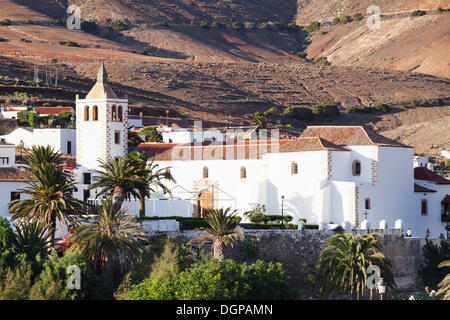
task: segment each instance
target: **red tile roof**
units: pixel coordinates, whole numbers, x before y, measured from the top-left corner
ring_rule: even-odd
[[[435,190],[433,190],[425,187],[418,184],[414,183],[414,192],[419,192],[423,193],[430,192],[438,192]]]
[[[445,178],[434,172],[430,170],[425,167],[418,167],[414,168],[414,179],[428,181],[432,182],[436,184],[450,184],[450,180]]]
[[[288,152],[311,151],[319,151],[323,150],[338,151],[351,151],[340,146],[334,144],[322,138],[318,137],[301,137],[296,139],[295,139],[286,144],[281,146],[280,152]]]
[[[44,115],[51,114],[58,114],[62,112],[69,111],[69,112],[73,110],[72,107],[38,107],[34,110],[39,114],[46,114]]]
[[[336,145],[345,145],[350,146],[365,145],[369,145],[393,147],[410,147],[385,137],[364,126],[308,126],[299,137],[320,137]]]
[[[27,182],[32,181],[32,179],[31,175],[27,173],[16,168],[11,167],[8,167],[4,168],[0,168],[0,182]]]

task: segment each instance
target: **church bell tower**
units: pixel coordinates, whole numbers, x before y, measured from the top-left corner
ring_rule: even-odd
[[[80,100],[77,94],[76,103],[76,155],[77,169],[83,173],[99,168],[99,164],[98,159],[104,159],[113,158],[125,156],[128,152],[128,99],[119,99],[108,83],[108,76],[102,61],[97,76],[97,81],[86,97]]]

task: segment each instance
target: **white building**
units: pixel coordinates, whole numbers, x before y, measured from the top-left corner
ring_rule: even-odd
[[[18,117],[18,112],[26,111],[28,110],[26,106],[24,107],[17,107],[9,109],[4,107],[1,107],[0,110],[0,116],[1,118],[10,119],[17,119]]]
[[[16,199],[20,199],[21,195],[18,191],[28,182],[31,180],[30,176],[15,166],[15,145],[2,143],[0,146],[0,216],[8,219],[11,217],[8,213],[9,207],[9,202]]]
[[[432,171],[434,170],[434,168],[433,164],[429,162],[429,158],[425,156],[414,156],[413,159],[413,164],[414,168],[419,167],[423,167],[427,168]]]
[[[431,235],[437,237],[442,233],[446,236],[446,232],[445,228],[450,217],[450,180],[444,178],[432,171],[424,167],[418,167],[414,169],[415,192],[416,196],[414,208],[415,207],[414,217],[417,219],[413,224],[418,236],[425,236],[427,228],[431,231]]]
[[[4,139],[8,143],[10,143],[19,146],[22,141],[25,148],[30,148],[34,145],[40,145],[45,146],[49,145],[57,152],[63,154],[76,155],[76,129],[56,128],[45,128],[41,129],[23,128],[18,128],[8,134],[0,136],[0,139]]]
[[[177,182],[168,184],[174,195],[174,200],[155,193],[147,202],[145,215],[170,216],[201,216],[204,209],[230,207],[242,213],[253,209],[258,204],[265,204],[268,214],[284,214],[293,216],[295,222],[304,217],[310,223],[324,224],[349,222],[352,226],[360,227],[364,219],[375,229],[380,221],[384,219],[391,228],[398,219],[404,220],[404,227],[412,229],[413,235],[424,236],[427,228],[434,238],[445,232],[445,224],[441,222],[441,213],[447,213],[450,192],[448,180],[427,174],[424,178],[413,170],[413,148],[384,137],[363,126],[310,126],[304,130],[299,138],[290,140],[278,140],[276,134],[271,134],[271,140],[267,140],[267,133],[260,130],[260,140],[252,139],[244,140],[246,133],[236,135],[238,139],[218,139],[205,143],[205,135],[197,139],[187,130],[166,130],[178,143],[145,144],[140,150],[146,150],[150,160],[170,170]],[[73,171],[78,187],[76,197],[85,200],[94,200],[97,192],[85,190],[92,180],[93,169],[98,169],[98,160],[125,156],[127,152],[128,99],[119,99],[107,83],[107,74],[102,64],[97,76],[97,82],[85,99],[76,98],[77,122],[77,166]],[[129,213],[137,213],[137,201],[131,201]],[[428,170],[419,166],[414,170]]]

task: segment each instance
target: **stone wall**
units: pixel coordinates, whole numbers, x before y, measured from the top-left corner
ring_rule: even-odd
[[[316,263],[320,253],[324,247],[324,242],[333,235],[333,231],[317,230],[245,230],[245,239],[236,242],[233,247],[227,246],[225,253],[227,258],[232,258],[240,262],[246,261],[250,262],[261,259],[267,262],[274,261],[283,263],[288,281],[305,289],[311,289],[311,284],[308,280],[308,276]],[[421,249],[426,241],[422,238],[404,238],[400,230],[394,229],[372,230],[370,231],[382,234],[381,242],[384,254],[391,260],[396,281],[399,291],[405,291],[419,289],[423,289],[418,273],[418,269],[423,260]],[[201,233],[200,231],[184,231],[182,232],[167,232],[172,237],[176,237],[183,241],[188,241],[193,237]],[[205,251],[209,252],[210,244],[204,247]],[[361,234],[365,232],[360,230]]]

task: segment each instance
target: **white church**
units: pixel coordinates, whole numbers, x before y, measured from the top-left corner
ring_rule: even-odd
[[[265,204],[268,214],[293,215],[295,224],[301,218],[320,225],[332,223],[339,224],[346,222],[358,228],[365,219],[376,229],[381,220],[385,220],[389,227],[393,227],[396,220],[403,220],[405,230],[411,228],[413,236],[424,237],[428,228],[433,238],[446,233],[446,220],[450,214],[450,181],[423,167],[416,173],[413,167],[413,148],[384,137],[363,126],[308,126],[297,139],[279,140],[275,133],[267,140],[267,133],[261,130],[258,139],[229,141],[225,139],[216,139],[210,142],[146,144],[137,149],[146,150],[150,160],[171,171],[177,183],[168,183],[173,193],[173,198],[157,193],[147,200],[146,216],[201,216],[205,209],[231,207],[241,213],[254,209],[257,204]],[[74,196],[85,201],[95,199],[96,192],[86,190],[92,180],[92,171],[98,168],[98,160],[125,156],[128,152],[127,136],[128,100],[118,97],[107,82],[107,74],[102,63],[97,76],[97,82],[84,99],[76,98],[76,157],[77,167],[72,171],[79,187]],[[6,216],[5,206],[10,201],[9,197],[1,197],[0,202],[1,215]],[[137,201],[130,201],[128,213],[137,214]],[[4,187],[0,166],[0,190]]]

